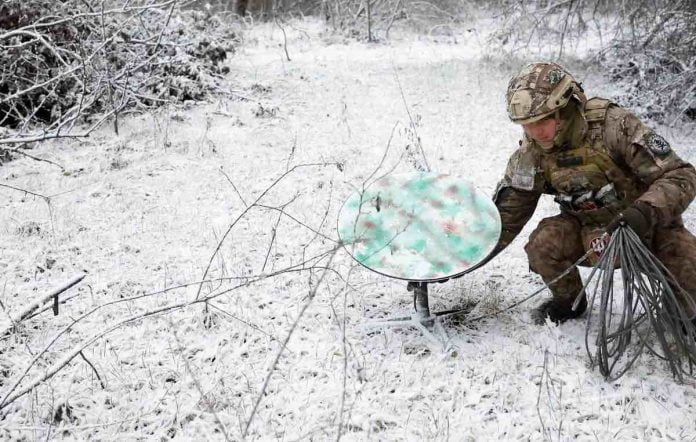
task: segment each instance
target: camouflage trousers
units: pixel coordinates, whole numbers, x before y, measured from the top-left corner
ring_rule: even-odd
[[[599,230],[589,230],[581,225],[577,219],[566,213],[543,219],[532,233],[525,248],[528,258],[530,269],[541,276],[545,283],[549,283],[583,256],[598,236]],[[676,290],[676,294],[690,317],[696,316],[696,237],[687,230],[680,221],[667,228],[658,227],[654,230],[650,248],[652,252],[674,276],[677,282],[686,293]],[[550,286],[554,298],[566,305],[572,304],[583,286],[578,269],[574,267],[569,274]],[[582,263],[583,266],[592,266],[596,261],[598,255]]]

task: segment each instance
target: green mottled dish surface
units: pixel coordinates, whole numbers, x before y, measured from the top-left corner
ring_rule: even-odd
[[[487,257],[497,243],[501,230],[500,216],[490,197],[477,191],[471,183],[460,178],[444,174],[426,173],[385,176],[363,191],[356,192],[349,197],[341,210],[338,221],[338,233],[347,250],[359,263],[372,270],[391,277],[415,281],[437,280],[464,273]]]

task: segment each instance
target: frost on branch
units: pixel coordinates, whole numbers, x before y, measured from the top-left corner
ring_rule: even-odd
[[[155,107],[171,101],[201,100],[221,90],[222,76],[230,69],[223,64],[233,52],[238,40],[238,33],[220,17],[193,10],[181,10],[177,1],[140,0],[126,3],[115,1],[39,0],[23,1],[13,0],[0,5],[0,127],[5,129],[0,135],[0,143],[19,143],[63,136],[84,136],[109,117],[117,118],[119,113]],[[81,122],[90,123],[93,127],[77,134],[73,126]]]

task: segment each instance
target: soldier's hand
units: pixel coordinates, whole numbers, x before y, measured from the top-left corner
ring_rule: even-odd
[[[619,226],[628,225],[641,239],[645,239],[651,232],[653,225],[653,221],[652,208],[646,203],[639,201],[624,210],[624,211],[614,218],[607,227],[607,233],[613,233]]]

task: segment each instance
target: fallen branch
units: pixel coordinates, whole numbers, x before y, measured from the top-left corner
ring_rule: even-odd
[[[176,310],[191,304],[186,302],[177,304],[165,306],[155,310],[132,316],[113,325],[95,334],[72,349],[60,359],[46,369],[44,373],[37,376],[21,389],[15,392],[19,381],[11,387],[0,402],[0,410],[5,408],[14,401],[28,393],[39,385],[52,377],[68,364],[86,348],[102,337],[116,330],[124,325],[141,320],[147,317],[156,315],[165,312]]]
[[[325,268],[316,284],[310,291],[308,298],[292,325],[275,358],[268,372],[250,415],[247,421],[244,429],[242,438],[246,439],[249,428],[254,418],[259,405],[263,397],[264,396],[272,375],[288,343],[301,319],[315,297],[318,289],[328,272]],[[331,255],[326,266],[329,269],[338,248]]]
[[[19,188],[9,185],[0,183],[0,187],[4,187],[7,188],[27,194],[41,198],[48,202],[50,199],[49,197],[44,195],[40,194],[24,189]]]
[[[32,368],[49,350],[58,340],[62,336],[69,332],[76,324],[100,310],[108,306],[141,299],[152,296],[169,292],[176,289],[202,284],[210,281],[201,281],[168,288],[160,291],[116,300],[95,307],[76,319],[56,334],[44,348],[34,356],[32,360],[7,391],[0,402],[0,410],[5,408],[43,382],[51,378],[94,342],[116,330],[122,326],[158,314],[172,312],[199,303],[208,303],[217,298],[241,288],[247,287],[270,277],[286,273],[310,271],[316,269],[323,269],[324,273],[331,272],[340,275],[333,269],[327,266],[317,266],[305,267],[306,263],[320,260],[327,256],[333,255],[340,249],[339,245],[308,260],[266,275],[261,275],[239,278],[245,281],[232,287],[196,300],[172,304],[150,311],[127,318],[93,335],[74,347],[58,361],[53,364],[40,375],[29,381],[27,385],[20,390],[16,391],[20,384],[27,376]]]
[[[46,304],[41,308],[37,310],[30,315],[25,318],[25,321],[31,319],[48,310],[52,310],[55,306],[52,304]],[[66,304],[67,302],[80,295],[80,293],[76,293],[68,296],[60,297],[59,304]]]
[[[80,133],[74,134],[70,133],[64,134],[60,133],[60,129],[66,124],[74,120],[63,121],[58,129],[59,130],[49,133],[43,132],[40,134],[24,136],[17,136],[0,139],[0,145],[5,144],[32,143],[30,142],[46,141],[51,139],[66,138],[88,138],[94,130],[101,126],[104,121],[120,110],[114,109],[105,114],[95,123]]]
[[[8,152],[12,152],[21,155],[38,162],[44,162],[58,167],[62,170],[66,170],[63,166],[50,160],[42,158],[36,157],[25,152],[19,147],[15,148],[9,148],[2,149]]]

